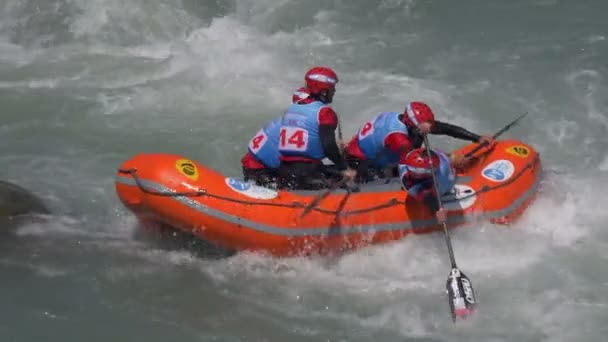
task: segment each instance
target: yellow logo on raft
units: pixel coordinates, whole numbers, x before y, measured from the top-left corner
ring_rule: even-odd
[[[181,159],[176,161],[176,166],[177,170],[190,179],[196,181],[199,177],[197,168],[196,167],[192,161],[187,159]]]
[[[504,150],[506,151],[506,152],[519,157],[521,158],[525,158],[529,156],[529,151],[527,147],[520,145],[514,145],[516,146],[511,146]]]

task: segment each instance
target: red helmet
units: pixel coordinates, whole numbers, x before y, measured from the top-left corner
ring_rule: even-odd
[[[299,103],[304,100],[308,98],[309,98],[310,94],[307,88],[305,87],[300,87],[293,93],[292,98],[292,102],[295,104]]]
[[[332,69],[325,67],[314,67],[305,74],[305,80],[306,86],[310,93],[311,94],[321,94],[325,90],[335,89],[335,86],[338,82],[338,78],[336,73]]]
[[[426,104],[422,102],[410,102],[406,107],[403,116],[403,122],[407,125],[411,127],[418,127],[419,124],[425,122],[430,122],[433,126],[435,121],[433,112],[430,107]]]
[[[431,177],[431,166],[427,153],[426,148],[422,147],[413,150],[408,153],[405,157],[402,163],[407,170],[411,178],[417,179],[421,179]],[[432,160],[434,169],[437,170],[440,165],[440,161],[439,157],[435,152],[431,150]]]

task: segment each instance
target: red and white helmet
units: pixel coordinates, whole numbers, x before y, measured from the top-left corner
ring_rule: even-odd
[[[300,87],[293,93],[292,98],[292,102],[295,104],[299,103],[304,100],[308,99],[310,97],[310,93],[306,87]]]
[[[431,177],[431,165],[427,153],[426,148],[422,147],[413,150],[408,153],[403,160],[402,164],[408,172],[409,177],[416,179],[422,179],[426,178]],[[440,160],[438,155],[431,149],[432,160],[433,166],[436,171],[440,165]]]
[[[403,116],[403,122],[407,125],[411,127],[418,127],[422,122],[428,122],[434,125],[435,120],[433,112],[430,107],[426,104],[422,102],[410,102],[406,107]]]
[[[306,73],[304,78],[306,86],[310,93],[311,94],[321,94],[325,90],[335,90],[335,86],[338,82],[338,78],[336,73],[332,69],[325,67],[314,67]]]

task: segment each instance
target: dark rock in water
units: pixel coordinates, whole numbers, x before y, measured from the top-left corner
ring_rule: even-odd
[[[6,221],[34,214],[48,214],[50,213],[42,201],[29,191],[21,187],[11,183],[3,181],[0,181],[0,221]]]

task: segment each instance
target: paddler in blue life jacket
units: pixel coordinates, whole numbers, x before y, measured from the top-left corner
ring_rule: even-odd
[[[282,116],[275,119],[259,130],[250,141],[248,145],[248,150],[241,160],[243,174],[245,181],[251,180],[255,181],[257,185],[264,186],[270,186],[275,181],[278,174],[278,168],[280,164],[278,146],[279,143],[280,127]],[[292,94],[292,103],[304,104],[313,102],[308,91],[305,87],[301,87]]]
[[[456,173],[454,169],[452,159],[454,157],[447,154],[436,149],[431,149],[432,161],[437,181],[440,194],[436,193],[431,172],[431,163],[424,147],[420,147],[411,151],[400,160],[398,168],[403,187],[407,192],[409,197],[425,204],[436,217],[439,223],[445,222],[447,215],[445,208],[439,209],[437,197],[451,192],[455,186],[456,180]]]
[[[435,116],[432,110],[426,103],[414,101],[407,104],[403,112],[383,112],[364,124],[350,141],[345,148],[346,157],[352,167],[356,167],[361,174],[367,174],[368,168],[371,175],[383,176],[383,169],[395,166],[401,158],[413,149],[422,146],[423,134],[447,135],[456,138],[479,143],[492,143],[493,139],[488,136],[480,136],[458,126],[435,120]],[[453,162],[456,167],[463,167],[468,161],[463,156],[455,156]],[[393,170],[392,176],[397,176]]]
[[[326,67],[314,67],[305,74],[304,80],[312,102],[306,103],[292,104],[282,117],[279,138],[279,145],[280,161],[278,182],[279,188],[315,190],[328,187],[330,183],[325,175],[326,169],[321,161],[326,157],[332,161],[338,173],[348,181],[353,180],[356,175],[355,171],[349,168],[337,145],[335,133],[338,123],[337,115],[328,104],[332,102],[338,80],[337,74],[331,69]]]

